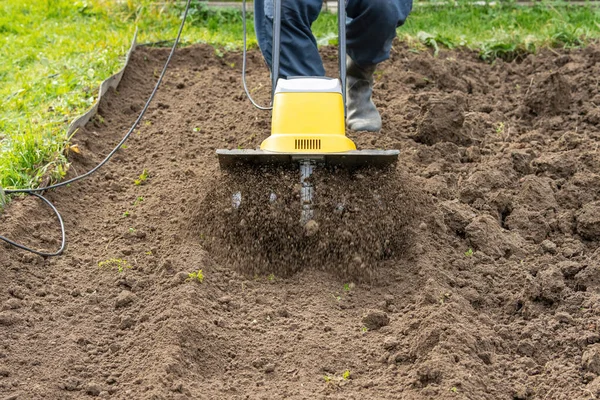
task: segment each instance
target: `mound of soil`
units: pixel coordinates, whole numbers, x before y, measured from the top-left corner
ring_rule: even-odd
[[[396,42],[391,60],[379,66],[374,99],[383,116],[382,133],[348,132],[361,148],[400,149],[400,160],[394,171],[317,172],[311,181],[316,189],[314,222],[299,225],[298,171],[248,171],[239,175],[220,173],[214,151],[218,148],[256,148],[269,133],[269,116],[250,107],[239,82],[240,53],[217,57],[207,45],[179,49],[155,102],[127,145],[106,167],[86,181],[47,194],[65,216],[69,245],[64,257],[43,259],[3,246],[0,259],[0,398],[229,399],[317,398],[362,399],[579,399],[600,397],[600,210],[599,47],[531,55],[519,62],[485,64],[470,52],[415,53]],[[119,88],[102,100],[99,117],[74,137],[82,153],[72,155],[71,175],[91,168],[116,144],[151,91],[155,75],[167,56],[167,49],[138,48]],[[0,217],[3,233],[42,248],[56,248],[59,236],[53,215],[32,199],[16,199]],[[249,53],[249,85],[263,104],[269,99],[268,74],[258,51]],[[322,52],[332,76],[336,70],[335,49]],[[149,178],[137,185],[133,182],[147,169]],[[201,270],[202,282],[189,276]]]

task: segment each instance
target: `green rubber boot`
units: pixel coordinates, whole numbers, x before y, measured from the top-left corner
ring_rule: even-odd
[[[381,130],[382,124],[381,117],[375,105],[372,100],[373,82],[373,75],[377,65],[359,66],[348,55],[346,59],[347,65],[347,77],[346,81],[347,95],[347,125],[349,129],[356,131],[364,131],[377,132]]]

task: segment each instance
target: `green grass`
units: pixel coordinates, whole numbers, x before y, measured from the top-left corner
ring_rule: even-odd
[[[26,0],[6,0],[0,2],[0,115],[0,184],[6,187],[19,187],[35,185],[46,171],[57,177],[64,173],[64,159],[65,128],[68,122],[87,108],[93,103],[99,83],[120,67],[129,32],[124,31],[123,26],[112,21],[106,11],[99,7],[87,7],[81,2]]]
[[[580,46],[600,37],[600,9],[589,6],[571,6],[567,3],[548,3],[540,2],[533,6],[520,6],[514,3],[505,3],[492,7],[473,6],[464,4],[453,7],[427,7],[417,8],[408,21],[404,29],[399,30],[406,40],[411,41],[416,37],[419,41],[432,47],[465,47],[478,50],[483,59],[492,60],[498,57],[512,59],[526,53],[533,52],[542,47],[571,47]]]
[[[136,25],[140,31],[139,42],[154,42],[174,39],[182,11],[182,2],[139,0],[94,0],[78,1],[56,0],[0,0],[0,140],[0,185],[6,188],[28,187],[38,185],[43,175],[58,179],[66,172],[66,128],[69,122],[93,104],[99,83],[121,67]],[[399,37],[417,48],[465,47],[479,50],[483,59],[492,60],[496,57],[511,59],[544,46],[563,47],[581,46],[600,37],[600,11],[590,6],[569,6],[565,3],[539,4],[532,7],[517,6],[512,2],[492,7],[484,7],[461,4],[457,6],[416,6],[405,26],[399,29]],[[242,33],[240,11],[228,9],[214,11],[195,1],[182,40],[184,44],[203,42],[215,45],[220,51],[240,48]],[[323,15],[312,27],[320,44],[332,44],[337,42],[335,15]],[[256,46],[251,18],[249,24],[250,46]]]

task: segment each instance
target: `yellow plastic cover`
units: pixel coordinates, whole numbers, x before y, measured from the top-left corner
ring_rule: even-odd
[[[261,150],[290,153],[335,153],[356,150],[355,144],[345,136],[345,120],[343,99],[341,93],[323,92],[281,92],[274,95],[272,119],[272,134],[261,145]]]

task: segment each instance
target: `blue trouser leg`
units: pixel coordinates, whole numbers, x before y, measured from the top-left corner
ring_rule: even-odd
[[[412,0],[348,0],[346,9],[347,15],[351,20],[347,23],[347,54],[359,65],[363,66],[377,64],[389,58],[393,40],[396,36],[396,28],[402,25],[405,21],[412,8]]]
[[[311,30],[312,23],[318,18],[322,5],[322,0],[282,0],[281,44],[280,55],[280,77],[297,76],[323,76],[325,72],[317,47],[316,40]],[[254,0],[255,12],[255,29],[259,44],[264,57],[271,68],[272,54],[273,0]]]
[[[376,64],[389,58],[392,41],[396,35],[396,28],[404,23],[412,7],[412,0],[347,0],[347,13],[349,20],[347,27],[347,54],[360,65]],[[322,6],[322,0],[282,0],[282,21],[281,34],[280,73],[281,77],[294,76],[324,76],[324,69],[311,28],[312,23],[317,19]],[[260,48],[269,66],[271,65],[273,0],[255,0],[255,28]]]

